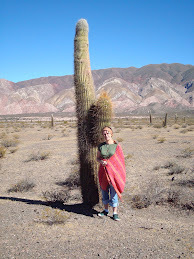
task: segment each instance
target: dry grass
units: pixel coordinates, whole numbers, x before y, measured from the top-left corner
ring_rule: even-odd
[[[70,217],[68,213],[64,213],[62,210],[58,209],[45,208],[41,214],[36,222],[39,223],[41,223],[49,226],[63,224],[67,221],[69,217]]]
[[[166,138],[164,137],[160,137],[157,139],[158,143],[164,143],[166,140]]]
[[[188,132],[188,130],[186,129],[182,130],[181,129],[180,133],[184,134]]]
[[[176,164],[174,161],[173,161],[168,161],[161,167],[166,169],[171,168],[177,165]]]
[[[35,185],[32,181],[28,180],[23,180],[19,182],[18,183],[13,185],[12,187],[8,189],[8,193],[13,192],[28,192],[28,191],[33,189],[35,186]]]
[[[144,190],[143,193],[134,195],[131,198],[129,202],[131,204],[132,208],[141,209],[149,207],[151,205],[161,205],[174,207],[178,208],[182,210],[187,210],[194,211],[194,203],[193,198],[191,194],[191,192],[187,192],[185,189],[181,188],[177,188],[177,186],[166,187],[161,185],[161,183],[155,181],[150,184],[147,189]]]
[[[12,147],[16,147],[19,143],[20,142],[16,139],[13,139],[5,138],[1,140],[1,145],[5,147],[6,148]]]
[[[123,142],[123,138],[119,137],[115,140],[117,140],[117,142]]]
[[[26,161],[26,162],[35,161],[40,161],[48,159],[50,156],[50,152],[46,151],[40,151],[36,152],[33,152]]]
[[[154,124],[156,125],[153,125],[153,127],[158,129],[162,128],[162,125],[158,124]]]
[[[64,186],[69,187],[67,188],[72,189],[80,187],[80,179],[79,170],[76,168],[78,167],[74,168],[73,168],[70,174],[65,181],[60,181],[56,183],[57,185]]]
[[[183,150],[182,151],[180,156],[178,157],[187,158],[191,158],[194,153],[194,149],[193,149],[189,147]]]
[[[169,172],[168,173],[169,175],[180,174],[184,172],[185,168],[183,166],[175,165],[171,167]]]
[[[43,197],[46,201],[53,202],[57,202],[62,203],[67,202],[70,198],[70,193],[68,191],[62,190],[58,191],[60,190],[56,190],[54,191],[46,191],[42,192]]]
[[[133,157],[133,155],[132,154],[128,154],[125,156],[125,160],[127,160]]]
[[[6,152],[6,148],[5,147],[1,147],[0,145],[0,158],[6,157],[5,156]]]

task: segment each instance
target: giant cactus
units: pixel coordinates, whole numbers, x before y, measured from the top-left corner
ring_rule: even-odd
[[[112,109],[112,105],[108,96],[104,93],[95,103],[95,92],[90,65],[88,42],[88,22],[84,19],[80,19],[76,25],[76,32],[74,42],[74,80],[76,104],[76,112],[78,121],[77,125],[78,129],[77,133],[78,137],[78,146],[80,166],[80,177],[82,193],[83,202],[91,206],[98,204],[100,195],[98,181],[97,171],[96,152],[97,152],[96,147],[102,127],[110,124]]]
[[[82,193],[83,202],[90,205],[94,205],[98,203],[98,198],[97,177],[96,170],[97,172],[96,152],[95,148],[90,142],[88,136],[88,129],[87,125],[88,119],[88,115],[90,108],[95,101],[95,92],[93,84],[93,80],[90,65],[89,53],[88,42],[88,22],[84,19],[82,19],[77,22],[76,27],[76,32],[74,42],[74,80],[76,103],[76,110],[78,122],[78,146],[80,165],[80,179],[81,183]]]

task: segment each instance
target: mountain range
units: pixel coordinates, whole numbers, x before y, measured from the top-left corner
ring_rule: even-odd
[[[101,92],[106,91],[110,96],[112,100],[115,114],[148,114],[149,111],[153,113],[170,112],[194,111],[194,66],[190,65],[185,65],[177,63],[169,64],[164,63],[162,64],[152,64],[144,66],[140,68],[133,67],[123,68],[112,68],[96,70],[92,71],[93,78],[97,98]],[[73,75],[68,75],[64,76],[55,76],[43,77],[14,83],[4,79],[0,79],[0,115],[43,113],[68,113],[73,114],[75,111],[75,104],[73,80]]]

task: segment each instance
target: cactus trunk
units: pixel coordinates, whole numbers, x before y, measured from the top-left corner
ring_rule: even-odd
[[[84,19],[82,19],[77,22],[76,27],[76,32],[74,42],[74,80],[76,103],[76,111],[78,122],[77,121],[78,131],[77,133],[78,137],[78,146],[80,165],[80,177],[82,193],[83,203],[93,206],[99,202],[97,171],[96,153],[96,149],[89,140],[88,125],[88,121],[89,111],[91,107],[95,101],[95,93],[90,65],[89,53],[88,44],[88,22]]]

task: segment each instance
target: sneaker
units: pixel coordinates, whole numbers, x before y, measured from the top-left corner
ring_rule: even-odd
[[[98,214],[99,217],[107,216],[108,215],[108,211],[107,213],[105,210],[99,213]]]
[[[120,220],[118,216],[118,214],[113,214],[113,220],[118,221]]]

